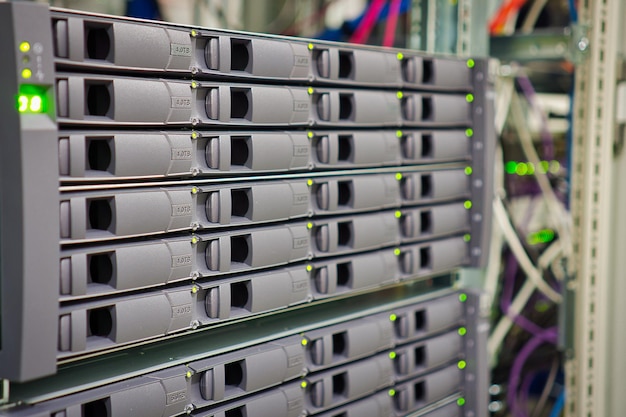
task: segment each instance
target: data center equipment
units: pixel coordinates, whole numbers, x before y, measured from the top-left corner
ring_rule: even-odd
[[[0,67],[5,92],[0,103],[0,379],[4,379],[0,416],[288,416],[313,415],[326,416],[483,415],[486,405],[485,319],[480,295],[456,288],[455,271],[462,267],[483,267],[488,251],[493,149],[493,92],[489,60],[426,55],[415,52],[201,28],[52,9],[39,3],[0,2],[0,46],[9,52]]]

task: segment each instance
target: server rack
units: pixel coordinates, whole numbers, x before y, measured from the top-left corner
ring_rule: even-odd
[[[487,368],[481,353],[485,331],[478,295],[456,292],[450,273],[459,267],[483,265],[487,251],[493,137],[491,79],[487,60],[437,57],[404,51],[214,30],[48,9],[40,4],[5,3],[2,7],[2,43],[13,53],[0,68],[0,77],[11,85],[0,105],[3,122],[0,223],[2,340],[0,376],[9,381],[6,415],[181,415],[241,415],[249,403],[269,404],[267,398],[286,398],[286,409],[256,409],[260,415],[332,414],[337,407],[358,411],[367,394],[382,399],[379,415],[404,415],[418,410],[439,412],[453,402],[472,413],[482,410]],[[240,340],[217,349],[194,347],[194,353],[182,354],[181,345],[205,341],[220,334]],[[168,360],[150,359],[151,365],[129,364],[134,354],[150,358],[156,349],[171,353]],[[63,379],[74,369],[98,371],[72,384]],[[283,331],[271,333],[271,322],[280,318],[288,323]],[[325,308],[327,319],[302,319]],[[241,326],[252,326],[264,336],[246,335]],[[354,306],[343,310],[364,299],[370,307]]]

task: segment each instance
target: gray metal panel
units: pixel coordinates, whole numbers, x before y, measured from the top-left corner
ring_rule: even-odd
[[[0,342],[0,377],[16,381],[24,381],[56,372],[56,363],[52,356],[56,346],[57,326],[53,319],[59,309],[55,294],[58,283],[42,278],[57,270],[59,224],[57,207],[58,197],[58,152],[56,142],[55,110],[53,48],[49,33],[50,16],[46,6],[27,3],[0,3],[0,44],[4,54],[0,71],[3,87],[0,109],[2,120],[0,124],[0,285],[0,315],[2,319]],[[20,86],[33,85],[41,99],[42,113],[26,95],[24,106],[18,94],[26,94]],[[24,79],[23,68],[31,71],[30,76]],[[20,48],[21,42],[28,42],[28,48]],[[25,112],[17,112],[22,107]]]
[[[402,346],[395,349],[395,354],[394,363],[396,374],[396,380],[401,381],[412,378],[442,365],[450,363],[464,356],[464,346],[463,339],[455,329],[454,331],[435,337],[411,344]]]
[[[417,277],[452,269],[466,265],[469,261],[468,250],[469,246],[465,239],[460,237],[452,238],[419,244],[400,247],[400,253],[398,253],[400,277],[403,279],[412,279]]]
[[[463,372],[453,365],[423,376],[409,382],[399,385],[395,387],[396,392],[394,398],[394,403],[396,410],[396,415],[405,415],[409,412],[417,411],[426,406],[456,393],[462,388]]]
[[[393,369],[391,361],[386,353],[385,353],[327,371],[310,374],[305,379],[306,383],[305,408],[308,413],[313,414],[362,398],[393,384]]]
[[[443,130],[429,131],[403,130],[398,132],[401,141],[402,147],[403,164],[410,164],[451,160],[466,160],[471,158],[470,141],[464,130]]]
[[[400,210],[401,215],[400,220],[403,242],[411,242],[444,235],[458,233],[469,232],[470,228],[469,217],[469,211],[465,207],[463,203],[452,203],[450,204],[412,209],[404,209]]]
[[[343,364],[375,354],[393,346],[393,326],[387,314],[381,314],[345,322],[337,325],[303,333],[302,338],[306,340],[307,368],[312,372]]]
[[[344,406],[336,408],[330,411],[316,415],[319,417],[388,417],[393,414],[393,408],[392,397],[386,392],[380,392],[370,396],[370,397],[350,403]]]

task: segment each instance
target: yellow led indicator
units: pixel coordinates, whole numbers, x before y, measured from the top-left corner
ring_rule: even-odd
[[[30,79],[32,76],[32,71],[28,68],[26,68],[22,70],[21,74],[22,78],[26,79]]]
[[[396,211],[394,215],[395,215],[396,218],[401,218],[402,216],[402,212],[400,211]]]
[[[197,286],[193,286],[191,290],[192,293],[195,294],[198,292],[199,288]]]
[[[471,137],[475,134],[474,133],[473,129],[469,128],[465,130],[465,133],[466,137]]]
[[[393,322],[397,320],[397,315],[393,313],[391,315],[390,313],[389,319],[392,323]]]
[[[466,64],[468,68],[473,68],[475,65],[475,61],[471,58],[466,61]]]
[[[401,250],[399,248],[395,248],[397,249],[394,249],[394,255],[396,256],[400,256],[401,254]]]
[[[463,303],[467,301],[467,294],[463,293],[462,293],[460,294],[459,295],[459,301]]]
[[[312,95],[314,93],[314,89],[311,87],[309,87],[307,91],[309,95]]]
[[[309,222],[308,224],[307,222],[307,227],[308,229],[312,229],[314,225],[312,224],[314,223]]]
[[[196,194],[200,191],[199,190],[198,188],[194,186],[193,188],[192,186],[191,193],[195,195]]]
[[[464,406],[466,401],[463,397],[461,397],[457,399],[457,405],[460,407]]]
[[[466,95],[466,100],[469,104],[470,103],[474,101],[474,95],[470,93]]]
[[[397,355],[395,351],[394,353],[393,351],[389,353],[389,358],[393,360],[394,359],[398,356]]]
[[[396,94],[396,95],[398,99],[402,99],[403,97],[403,92],[399,91]]]
[[[313,270],[313,266],[311,265],[307,265],[306,267],[306,271],[309,272],[311,272]]]
[[[396,133],[396,137],[398,138],[402,138],[403,134],[403,132],[399,130],[397,130]]]
[[[199,33],[195,30],[193,30],[192,29],[191,34],[192,37],[196,37],[198,34]]]
[[[388,395],[392,397],[395,396],[396,392],[394,389],[390,389],[388,392]]]
[[[21,42],[19,46],[19,50],[24,53],[26,53],[30,51],[31,47],[29,42],[23,41],[25,42]]]
[[[311,179],[308,179],[307,182],[307,186],[309,186],[309,187],[313,185],[314,183],[315,182]]]
[[[300,385],[302,389],[305,389],[308,385],[307,381],[302,381]]]
[[[313,50],[314,48],[314,44],[312,43],[308,43],[308,48],[309,50]]]
[[[467,331],[468,330],[464,327],[460,327],[458,330],[458,334],[461,336],[462,336],[466,335]]]
[[[468,166],[464,169],[465,174],[469,176],[470,175],[474,172],[473,171],[472,167]]]
[[[197,244],[199,240],[196,236],[193,236],[191,239],[191,243],[193,244]]]
[[[398,60],[402,60],[404,57],[403,53],[399,52],[398,52],[396,56],[396,57]]]
[[[462,370],[463,369],[465,369],[467,365],[466,361],[462,360],[460,360],[457,364],[458,368]]]
[[[191,134],[191,138],[193,139],[197,139],[199,136],[200,135],[196,132],[194,130]]]
[[[402,180],[403,176],[402,173],[396,173],[395,175],[395,179],[399,181]]]
[[[310,131],[308,132],[307,133],[307,137],[310,139],[314,137],[314,133]]]
[[[191,378],[193,374],[192,373],[191,371],[187,371],[185,376],[187,377],[185,378]]]
[[[471,236],[470,234],[466,234],[463,236],[463,240],[466,242],[469,242],[471,240]]]
[[[197,88],[198,84],[194,81],[192,81],[191,84],[191,88],[193,89]]]
[[[472,202],[470,200],[466,200],[464,203],[464,207],[469,210],[470,209],[472,208]]]
[[[301,345],[303,346],[307,346],[308,344],[308,339],[304,338],[301,341]]]

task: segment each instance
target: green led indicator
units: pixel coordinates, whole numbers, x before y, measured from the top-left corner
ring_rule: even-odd
[[[460,294],[459,295],[459,301],[463,303],[467,301],[467,294],[463,293],[462,293]]]
[[[517,166],[517,162],[515,161],[508,161],[505,165],[505,171],[509,174],[513,174],[516,172]]]
[[[470,200],[466,200],[464,203],[464,204],[465,209],[469,209],[468,210],[472,208],[472,202]]]
[[[395,175],[395,179],[399,181],[402,180],[403,176],[402,173],[396,173]]]
[[[475,61],[471,58],[466,61],[466,64],[468,68],[473,68],[475,65]]]
[[[458,334],[461,336],[462,336],[466,335],[467,331],[468,330],[464,327],[460,327],[458,330]]]
[[[393,313],[391,315],[390,313],[389,319],[392,323],[393,322],[397,320],[397,315]]]
[[[307,133],[307,137],[310,139],[314,137],[314,133],[310,131],[308,132]]]
[[[526,241],[530,245],[544,244],[553,241],[555,237],[555,232],[551,229],[543,229],[538,231],[530,233],[527,237]]]
[[[474,95],[470,93],[466,95],[466,100],[468,103],[472,103],[474,100]]]
[[[309,87],[307,91],[309,95],[312,95],[314,93],[314,89],[311,87]]]
[[[464,169],[465,174],[469,176],[470,175],[474,172],[473,171],[472,167],[468,166]]]
[[[397,130],[396,133],[396,137],[398,138],[402,138],[403,134],[404,133],[400,130]]]
[[[404,57],[403,53],[399,52],[398,52],[396,56],[396,57],[398,60],[402,60]]]
[[[462,370],[463,369],[465,369],[467,365],[466,361],[462,360],[461,360],[457,363],[457,367]]]
[[[388,395],[392,397],[395,396],[396,392],[394,389],[390,389],[388,392]]]
[[[550,161],[549,168],[550,173],[554,174],[558,174],[560,172],[561,166],[559,162],[560,161],[552,160],[554,161]]]
[[[403,92],[399,91],[396,94],[396,95],[398,99],[402,99],[403,97]]]
[[[308,45],[308,49],[311,50],[315,49],[314,48],[314,44],[313,43],[309,43]]]
[[[401,250],[399,248],[395,248],[397,249],[394,249],[394,255],[396,256],[400,256],[401,254]]]
[[[515,173],[519,176],[523,176],[527,174],[528,172],[528,165],[525,163],[518,163],[516,167]]]
[[[302,381],[300,385],[302,389],[305,389],[308,385],[307,381]]]
[[[474,134],[474,133],[473,129],[469,128],[468,127],[465,131],[465,135],[468,137],[472,137]]]
[[[463,240],[466,242],[469,242],[471,240],[471,236],[470,234],[466,234],[463,236]]]
[[[549,161],[541,161],[540,163],[539,172],[544,174],[548,172],[549,170],[550,165]]]
[[[457,399],[457,405],[460,407],[464,406],[466,401],[463,397],[461,397]]]
[[[309,222],[308,224],[307,222],[307,227],[308,229],[312,229],[314,227],[313,223]]]
[[[389,353],[389,358],[393,360],[394,359],[398,356],[397,355],[395,351],[394,353],[393,351]]]
[[[400,211],[396,211],[394,214],[396,218],[401,218],[402,216],[402,212]]]
[[[16,107],[19,113],[45,113],[47,110],[47,102],[46,89],[38,86],[30,85],[21,85],[16,99],[17,103]]]
[[[308,339],[304,338],[301,341],[301,345],[303,346],[307,346],[308,344]]]

